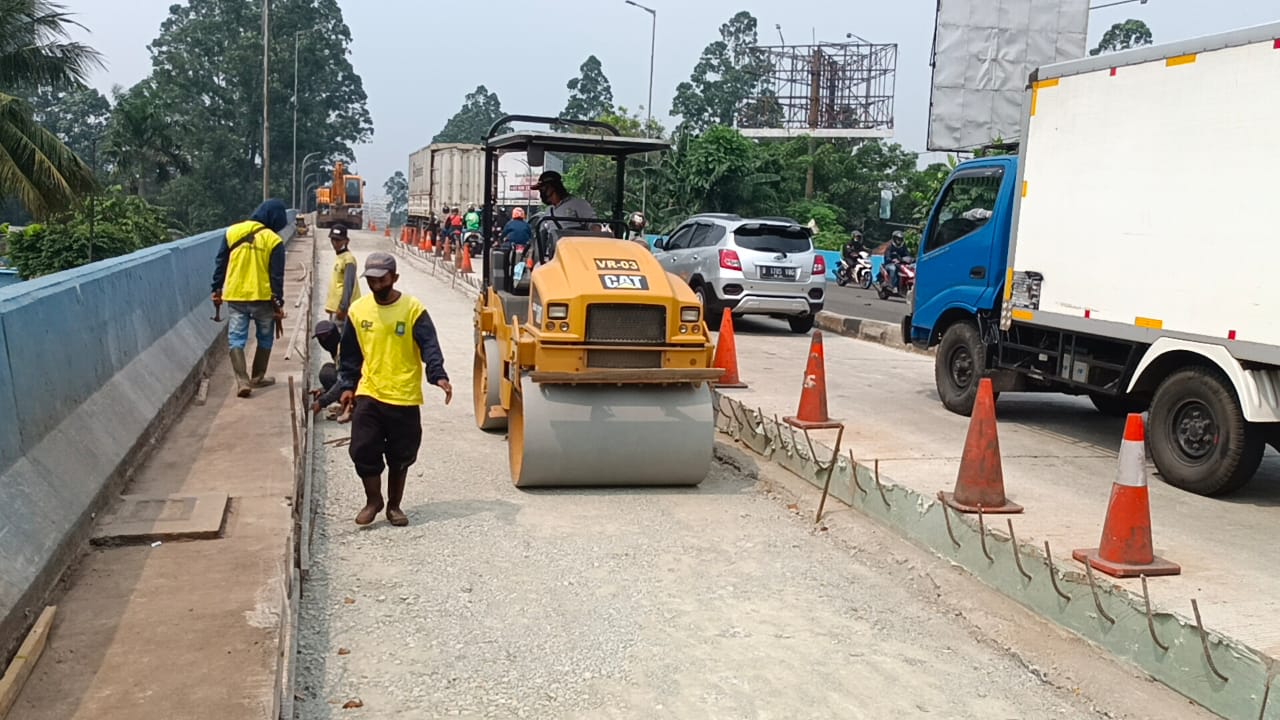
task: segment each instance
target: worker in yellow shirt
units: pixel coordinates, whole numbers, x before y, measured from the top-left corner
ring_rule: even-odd
[[[230,306],[228,340],[232,365],[237,381],[239,397],[248,397],[253,389],[272,385],[276,380],[266,375],[277,326],[284,317],[284,289],[285,245],[279,234],[288,224],[286,207],[279,199],[269,199],[261,204],[249,220],[229,226],[216,258],[212,286],[212,299],[216,307],[225,302]],[[246,367],[245,350],[250,319],[255,325],[257,344],[250,376]]]
[[[325,310],[340,332],[345,324],[349,307],[361,295],[357,279],[357,261],[349,249],[348,229],[343,225],[335,225],[330,229],[329,238],[336,255],[325,305]]]
[[[344,389],[340,399],[345,413],[354,404],[349,454],[364,485],[367,503],[354,520],[359,526],[371,523],[385,506],[381,492],[381,475],[385,466],[388,473],[386,508],[388,521],[395,526],[408,525],[408,518],[400,508],[409,467],[416,462],[422,434],[419,406],[423,403],[422,380],[419,369],[424,364],[427,381],[444,391],[446,406],[453,396],[433,323],[421,301],[394,288],[397,279],[395,258],[386,252],[374,252],[366,259],[364,275],[372,294],[361,298],[351,305],[339,348],[339,382]]]

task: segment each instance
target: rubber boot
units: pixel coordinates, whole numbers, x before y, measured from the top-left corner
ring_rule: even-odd
[[[268,367],[271,353],[271,349],[264,349],[260,347],[256,348],[253,360],[251,384],[252,388],[259,388],[269,386],[275,383],[274,377],[266,376],[265,374]]]
[[[387,520],[394,526],[408,526],[408,518],[400,507],[406,484],[408,467],[395,470],[388,470]]]
[[[384,506],[381,490],[381,478],[377,476],[362,479],[366,494],[367,504],[357,515],[355,521],[357,525],[368,525],[375,519]]]
[[[251,382],[246,369],[246,360],[243,348],[232,348],[230,351],[230,360],[236,379],[238,389],[237,395],[242,398],[249,397],[251,390]]]

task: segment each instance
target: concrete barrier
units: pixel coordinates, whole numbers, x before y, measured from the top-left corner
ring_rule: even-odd
[[[0,439],[0,661],[7,659],[38,614],[57,579],[88,537],[94,515],[125,482],[180,413],[210,361],[224,345],[226,323],[210,322],[209,285],[222,229],[0,289]],[[294,230],[292,211],[282,237],[291,241]]]

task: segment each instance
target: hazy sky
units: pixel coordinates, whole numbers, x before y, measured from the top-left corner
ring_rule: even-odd
[[[650,15],[619,0],[582,0],[562,3],[507,0],[339,0],[353,35],[352,62],[363,80],[374,125],[373,142],[356,148],[356,171],[367,177],[370,191],[381,194],[383,181],[396,170],[406,170],[408,153],[426,144],[460,106],[464,95],[482,83],[498,94],[507,112],[555,115],[568,98],[565,85],[590,53],[599,57],[612,84],[615,102],[634,109],[645,104],[649,77]],[[658,11],[653,113],[671,127],[667,116],[676,85],[687,79],[703,48],[718,37],[718,26],[740,10],[750,10],[758,18],[762,43],[777,43],[776,23],[789,43],[817,40],[843,41],[847,31],[873,42],[893,42],[899,45],[895,107],[896,141],[913,150],[925,149],[930,78],[929,54],[937,1],[809,0],[639,0]],[[145,77],[151,65],[146,46],[155,37],[174,0],[60,0],[91,32],[84,39],[106,56],[108,68],[94,76],[93,84],[106,94],[113,84],[130,85]],[[1280,20],[1277,0],[1151,0],[1095,10],[1090,16],[1089,43],[1092,47],[1111,24],[1133,16],[1148,22],[1157,43]],[[1116,0],[1091,0],[1096,7]]]

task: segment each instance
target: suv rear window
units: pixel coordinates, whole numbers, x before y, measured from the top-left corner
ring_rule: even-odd
[[[813,248],[807,229],[773,225],[747,224],[737,228],[734,232],[736,244],[744,249],[763,252],[775,252],[792,254],[808,252]]]

